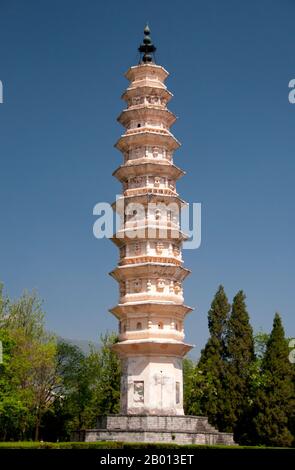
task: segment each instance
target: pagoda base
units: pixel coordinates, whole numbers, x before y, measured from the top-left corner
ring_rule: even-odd
[[[208,422],[208,418],[195,416],[178,416],[124,415],[110,415],[108,416],[98,416],[97,429],[90,429],[83,431],[79,431],[73,436],[75,440],[88,442],[103,441],[136,442],[145,442],[154,443],[158,442],[182,444],[229,445],[235,445],[233,438],[233,434],[229,433],[219,432],[212,426]]]

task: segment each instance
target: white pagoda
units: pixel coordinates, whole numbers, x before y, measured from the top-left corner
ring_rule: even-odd
[[[154,55],[155,49],[150,36],[150,29],[145,27],[143,42],[139,48],[141,62],[127,71],[126,78],[131,82],[122,97],[128,106],[117,118],[126,130],[115,145],[123,155],[123,163],[113,174],[122,183],[123,191],[113,208],[121,214],[122,223],[112,239],[121,252],[118,266],[110,273],[118,283],[120,293],[119,304],[110,310],[119,319],[119,342],[113,345],[122,362],[121,397],[121,414],[97,417],[97,428],[78,431],[75,439],[88,441],[167,442],[173,441],[180,444],[234,444],[232,433],[219,433],[204,416],[184,416],[182,359],[192,346],[184,342],[184,318],[192,309],[184,304],[183,283],[189,271],[183,267],[182,244],[185,237],[179,226],[179,210],[185,203],[180,198],[176,189],[176,182],[185,173],[173,163],[173,154],[180,144],[169,130],[176,118],[166,107],[172,95],[167,89],[164,83],[168,73],[163,67],[155,64]]]
[[[123,163],[113,174],[122,184],[122,197],[117,206],[124,213],[122,229],[113,238],[120,251],[119,264],[111,274],[119,284],[120,290],[119,304],[110,311],[119,319],[119,341],[114,347],[122,361],[121,400],[121,414],[183,415],[183,387],[182,358],[193,346],[184,343],[184,317],[192,309],[184,305],[183,282],[189,272],[183,265],[181,246],[184,236],[179,229],[179,212],[184,203],[177,193],[176,182],[185,173],[173,163],[173,153],[180,145],[169,129],[177,118],[166,107],[172,96],[164,83],[168,73],[163,67],[155,64],[153,58],[155,47],[151,42],[150,29],[145,27],[143,42],[139,49],[141,56],[139,65],[131,67],[124,76],[131,82],[122,97],[127,106],[117,119],[126,129],[115,146],[123,155]],[[136,210],[139,203],[142,210]]]

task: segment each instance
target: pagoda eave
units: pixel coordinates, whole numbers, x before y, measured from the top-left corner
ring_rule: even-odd
[[[170,110],[164,109],[160,106],[155,107],[154,105],[141,105],[143,106],[138,106],[131,109],[127,109],[122,111],[120,115],[118,116],[117,121],[125,127],[129,127],[128,126],[131,120],[149,119],[160,119],[164,121],[168,127],[172,126],[175,122],[177,118]]]
[[[146,63],[145,64],[141,63],[142,64],[130,67],[124,75],[126,79],[132,82],[138,75],[143,73],[142,72],[143,68],[150,68],[150,70],[154,70],[157,74],[160,80],[163,81],[169,76],[169,72],[162,66],[154,64]]]
[[[132,86],[127,88],[125,92],[122,94],[121,98],[125,101],[127,101],[133,97],[138,96],[144,96],[148,94],[153,93],[153,95],[158,96],[165,98],[166,102],[170,101],[171,98],[172,100],[173,94],[169,91],[168,91],[166,87],[158,86],[153,86],[149,84],[142,84],[142,85],[135,87]]]
[[[172,227],[168,228],[165,226],[154,225],[151,224],[139,226],[135,229],[138,231],[138,236],[134,237],[134,228],[127,228],[123,230],[120,230],[109,239],[117,246],[120,247],[124,246],[127,242],[140,240],[142,239],[146,239],[148,235],[148,231],[152,229],[156,232],[156,237],[149,237],[150,240],[157,240],[158,238],[157,234],[165,229],[167,229],[166,234],[166,239],[174,242],[175,243],[180,243],[187,240],[188,236],[177,228]]]
[[[150,173],[156,176],[161,176],[164,174],[168,177],[177,180],[182,177],[186,173],[181,169],[174,164],[170,164],[167,162],[156,163],[148,162],[142,163],[136,163],[132,165],[122,165],[113,172],[113,176],[117,178],[121,182],[128,180],[130,177],[146,175]]]
[[[167,132],[158,131],[155,129],[150,129],[148,130],[143,130],[132,133],[122,135],[115,145],[115,146],[119,151],[124,152],[135,146],[162,146],[167,147],[170,151],[175,150],[181,146],[180,142],[171,134]]]
[[[140,263],[142,264],[137,264],[118,266],[112,271],[109,273],[115,280],[119,282],[128,280],[136,277],[153,278],[169,277],[173,280],[178,281],[183,281],[191,272],[190,270],[181,266],[165,263]]]
[[[128,315],[136,315],[144,313],[150,315],[154,314],[156,315],[160,314],[166,317],[173,315],[183,318],[188,314],[192,312],[194,308],[181,304],[176,304],[172,302],[165,302],[142,301],[142,302],[119,304],[109,310],[116,318],[120,319]]]
[[[193,345],[181,342],[176,342],[165,340],[146,339],[144,340],[128,340],[116,343],[111,348],[118,353],[121,357],[126,355],[130,356],[134,355],[161,356],[174,356],[182,358],[184,356],[194,347]]]
[[[153,203],[157,204],[162,202],[166,204],[175,203],[178,207],[183,208],[188,206],[188,203],[180,198],[178,195],[170,194],[157,193],[153,191],[148,188],[142,188],[143,194],[137,194],[125,196],[120,195],[111,205],[114,211],[118,211],[119,212],[124,208],[126,204],[135,203],[141,204],[145,206]]]

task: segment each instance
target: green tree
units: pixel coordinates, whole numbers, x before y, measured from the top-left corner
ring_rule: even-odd
[[[9,301],[8,297],[4,295],[4,287],[2,283],[0,281],[0,329],[3,329],[8,312]]]
[[[224,430],[230,431],[234,431],[236,440],[240,443],[240,438],[246,433],[248,426],[248,420],[249,408],[251,405],[249,394],[253,365],[255,361],[253,331],[250,322],[245,302],[245,294],[240,290],[233,299],[231,314],[228,322],[226,339],[227,349],[227,366],[225,386],[227,397],[226,407],[224,417]]]
[[[253,405],[253,440],[258,444],[262,444],[272,446],[291,446],[294,439],[290,431],[290,419],[294,413],[295,400],[294,391],[294,365],[288,361],[289,351],[285,336],[284,330],[280,316],[276,313],[274,319],[272,332],[267,343],[266,351],[261,366],[261,372],[264,377],[263,386],[258,389],[256,395]]]
[[[224,387],[225,373],[225,359],[226,347],[225,342],[227,321],[230,310],[230,305],[224,290],[223,286],[219,286],[212,302],[211,307],[208,313],[208,324],[210,336],[204,349],[202,350],[200,360],[195,374],[196,386],[199,390],[198,395],[200,402],[200,412],[209,417],[209,422],[222,430],[224,426],[224,406],[226,399]]]
[[[0,396],[0,406],[1,412],[0,419],[8,419],[9,415],[14,416],[11,410],[15,409],[15,416],[22,416],[21,422],[14,419],[15,436],[23,435],[29,438],[33,436],[38,439],[41,419],[46,410],[54,401],[55,397],[54,392],[58,380],[55,363],[56,355],[56,343],[54,337],[46,333],[44,325],[44,315],[41,307],[41,303],[35,294],[25,293],[19,300],[12,302],[3,297],[3,288],[0,292],[0,317],[1,333],[6,335],[7,342],[3,344],[6,357],[6,365],[1,377]],[[20,422],[17,430],[17,422]]]
[[[30,421],[30,416],[29,409],[23,401],[18,389],[13,384],[14,374],[11,365],[11,360],[13,349],[15,346],[15,341],[12,339],[7,331],[2,328],[0,330],[0,341],[2,342],[3,350],[3,360],[0,366],[0,440],[23,439],[26,430]]]
[[[89,425],[95,425],[97,415],[115,414],[119,412],[120,406],[120,377],[121,373],[119,360],[116,353],[112,349],[112,345],[118,341],[117,333],[107,333],[100,338],[101,343],[101,347],[99,351],[92,349],[87,359],[88,372],[92,378],[92,386],[93,394],[92,399],[89,405],[88,414],[88,421]]]
[[[53,405],[46,413],[43,420],[43,436],[48,440],[67,440],[71,438],[71,433],[77,429],[82,429],[86,427],[85,418],[85,411],[88,407],[92,397],[91,383],[92,381],[87,364],[87,359],[84,353],[78,347],[62,340],[57,343],[57,355],[56,366],[59,379],[59,386],[56,392],[56,398]]]
[[[6,298],[4,301],[5,304],[4,315],[2,315],[2,326],[10,331],[21,331],[28,338],[36,339],[41,341],[43,338],[47,338],[48,336],[45,330],[44,321],[44,313],[42,309],[42,302],[37,296],[36,292],[31,293],[25,291],[19,299],[13,302]]]
[[[60,439],[69,439],[72,431],[96,425],[97,414],[115,413],[119,411],[120,383],[120,363],[111,346],[118,340],[116,334],[107,334],[101,338],[102,347],[98,351],[93,348],[88,356],[84,355],[80,349],[65,342],[57,342],[55,337],[46,332],[44,324],[44,313],[42,309],[42,303],[35,294],[24,293],[18,300],[12,301],[3,294],[3,285],[0,285],[0,340],[3,344],[3,362],[0,367],[0,439],[32,439],[47,438],[55,440]]]
[[[198,370],[196,363],[190,359],[184,357],[183,364],[183,384],[184,382],[183,391],[184,411],[186,415],[198,415],[202,414],[201,405],[201,399],[203,392],[202,381],[202,377]]]
[[[112,350],[112,346],[117,340],[117,335],[111,333],[101,337],[101,346],[98,350],[92,347],[88,356],[84,355],[79,348],[63,341],[58,343],[58,353],[57,366],[60,379],[60,388],[58,396],[53,405],[46,413],[43,420],[43,435],[49,440],[69,440],[74,431],[96,426],[97,415],[119,412],[120,382],[120,366],[118,358]]]
[[[59,395],[45,415],[43,421],[43,435],[49,440],[70,440],[74,431],[96,426],[97,415],[118,413],[119,409],[120,389],[120,365],[118,357],[112,350],[112,346],[117,340],[117,335],[113,333],[101,336],[101,346],[98,350],[92,346],[90,352],[86,357],[79,348],[64,341],[58,343],[58,350],[57,367],[60,380],[60,386]]]

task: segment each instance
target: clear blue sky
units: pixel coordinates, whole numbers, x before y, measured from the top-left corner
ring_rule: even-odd
[[[172,130],[183,146],[175,155],[175,162],[188,173],[177,186],[184,199],[203,203],[202,246],[197,250],[184,252],[185,263],[193,272],[185,284],[185,303],[198,307],[186,320],[187,340],[196,344],[198,352],[207,339],[207,311],[218,285],[222,282],[230,299],[240,288],[246,292],[248,308],[254,328],[269,331],[275,311],[280,311],[288,336],[295,336],[294,253],[294,143],[295,106],[288,103],[288,81],[295,77],[294,34],[295,3],[291,0],[248,0],[240,3],[235,0],[147,1],[41,0],[0,0],[0,76],[4,89],[4,104],[0,104],[0,195],[1,217],[0,244],[0,276],[10,297],[18,297],[25,288],[36,289],[44,300],[48,328],[66,337],[95,340],[101,331],[116,329],[116,321],[107,310],[118,302],[118,287],[108,274],[117,262],[117,250],[109,240],[98,241],[92,236],[93,208],[98,201],[112,201],[120,186],[110,174],[121,163],[121,155],[113,146],[122,131],[116,119],[123,107],[120,96],[128,83],[122,74],[138,61],[137,49],[145,22],[149,22],[157,49],[157,59],[171,74],[167,83],[174,96],[170,107],[180,118]]]

